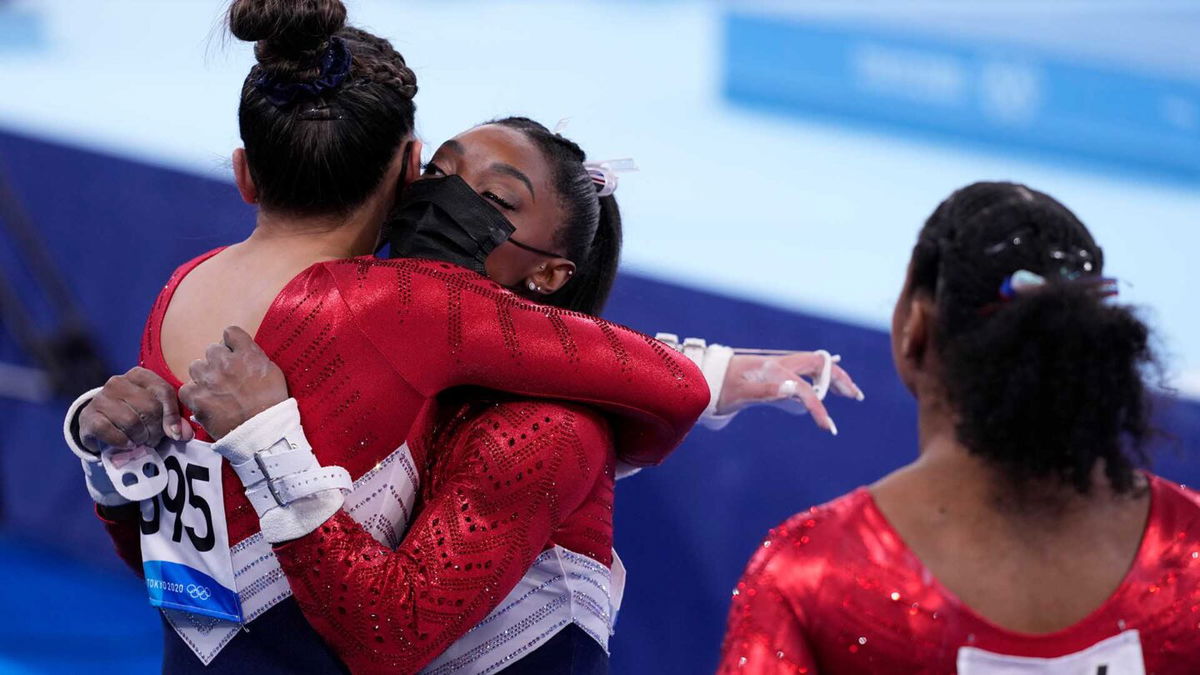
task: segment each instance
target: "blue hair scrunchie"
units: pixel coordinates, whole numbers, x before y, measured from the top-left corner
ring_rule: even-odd
[[[284,81],[264,72],[253,81],[253,85],[274,105],[281,108],[289,106],[299,100],[313,98],[342,84],[350,72],[352,61],[352,54],[347,44],[340,38],[334,37],[329,40],[329,45],[321,57],[321,67],[319,75],[315,80],[303,82]]]

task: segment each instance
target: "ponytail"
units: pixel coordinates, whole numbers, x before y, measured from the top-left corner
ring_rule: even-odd
[[[617,274],[622,243],[622,225],[620,213],[615,197],[611,195],[599,198],[600,207],[599,222],[584,261],[578,265],[578,270],[570,282],[551,298],[554,305],[588,314],[597,315],[602,311],[608,299]]]
[[[1130,308],[1109,302],[1096,290],[1103,266],[1103,253],[1087,229],[1070,210],[1046,194],[1013,183],[977,183],[956,191],[936,209],[922,230],[913,254],[911,291],[922,291],[934,299],[937,311],[932,344],[939,355],[946,394],[957,415],[957,437],[970,451],[998,469],[1015,489],[1057,481],[1085,494],[1091,489],[1094,469],[1100,463],[1114,492],[1126,493],[1137,485],[1135,469],[1148,461],[1144,447],[1151,435],[1149,394],[1143,376],[1154,363],[1149,330]],[[1002,299],[1000,289],[1020,269],[1045,278],[1045,284]]]
[[[1013,298],[975,328],[950,339],[941,350],[943,373],[948,395],[958,415],[957,436],[971,452],[986,459],[1017,486],[1049,479],[1074,487],[1080,494],[1090,491],[1094,466],[1101,461],[1112,489],[1121,494],[1135,487],[1135,468],[1146,463],[1144,444],[1150,434],[1149,398],[1143,379],[1143,369],[1152,362],[1148,328],[1127,307],[1110,304],[1083,284],[1057,283]]]

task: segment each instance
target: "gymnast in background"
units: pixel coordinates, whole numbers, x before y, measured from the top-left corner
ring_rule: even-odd
[[[920,233],[893,318],[892,345],[896,370],[918,403],[918,459],[873,484],[795,516],[768,534],[735,590],[720,669],[721,673],[1157,673],[1195,673],[1200,655],[1200,502],[1197,493],[1141,470],[1151,429],[1146,372],[1153,365],[1149,330],[1130,308],[1110,302],[1115,287],[1102,277],[1103,251],[1073,213],[1049,195],[1012,183],[977,183],[954,193],[935,210]]]

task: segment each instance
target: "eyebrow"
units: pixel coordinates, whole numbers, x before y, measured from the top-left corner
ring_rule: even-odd
[[[504,163],[493,163],[490,168],[491,171],[508,175],[521,181],[525,184],[529,191],[532,198],[536,201],[536,195],[531,181],[525,174],[515,167]]]
[[[527,175],[512,165],[497,162],[491,165],[488,170],[507,175],[517,179],[523,182],[527,188],[532,198],[536,201],[536,194],[532,182]],[[465,153],[465,148],[458,140],[451,139],[444,142],[439,149],[448,151],[461,156]]]

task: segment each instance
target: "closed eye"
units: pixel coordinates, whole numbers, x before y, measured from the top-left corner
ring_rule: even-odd
[[[515,206],[494,193],[490,191],[484,191],[482,194],[483,197],[492,201],[501,207],[507,210],[515,210]]]

